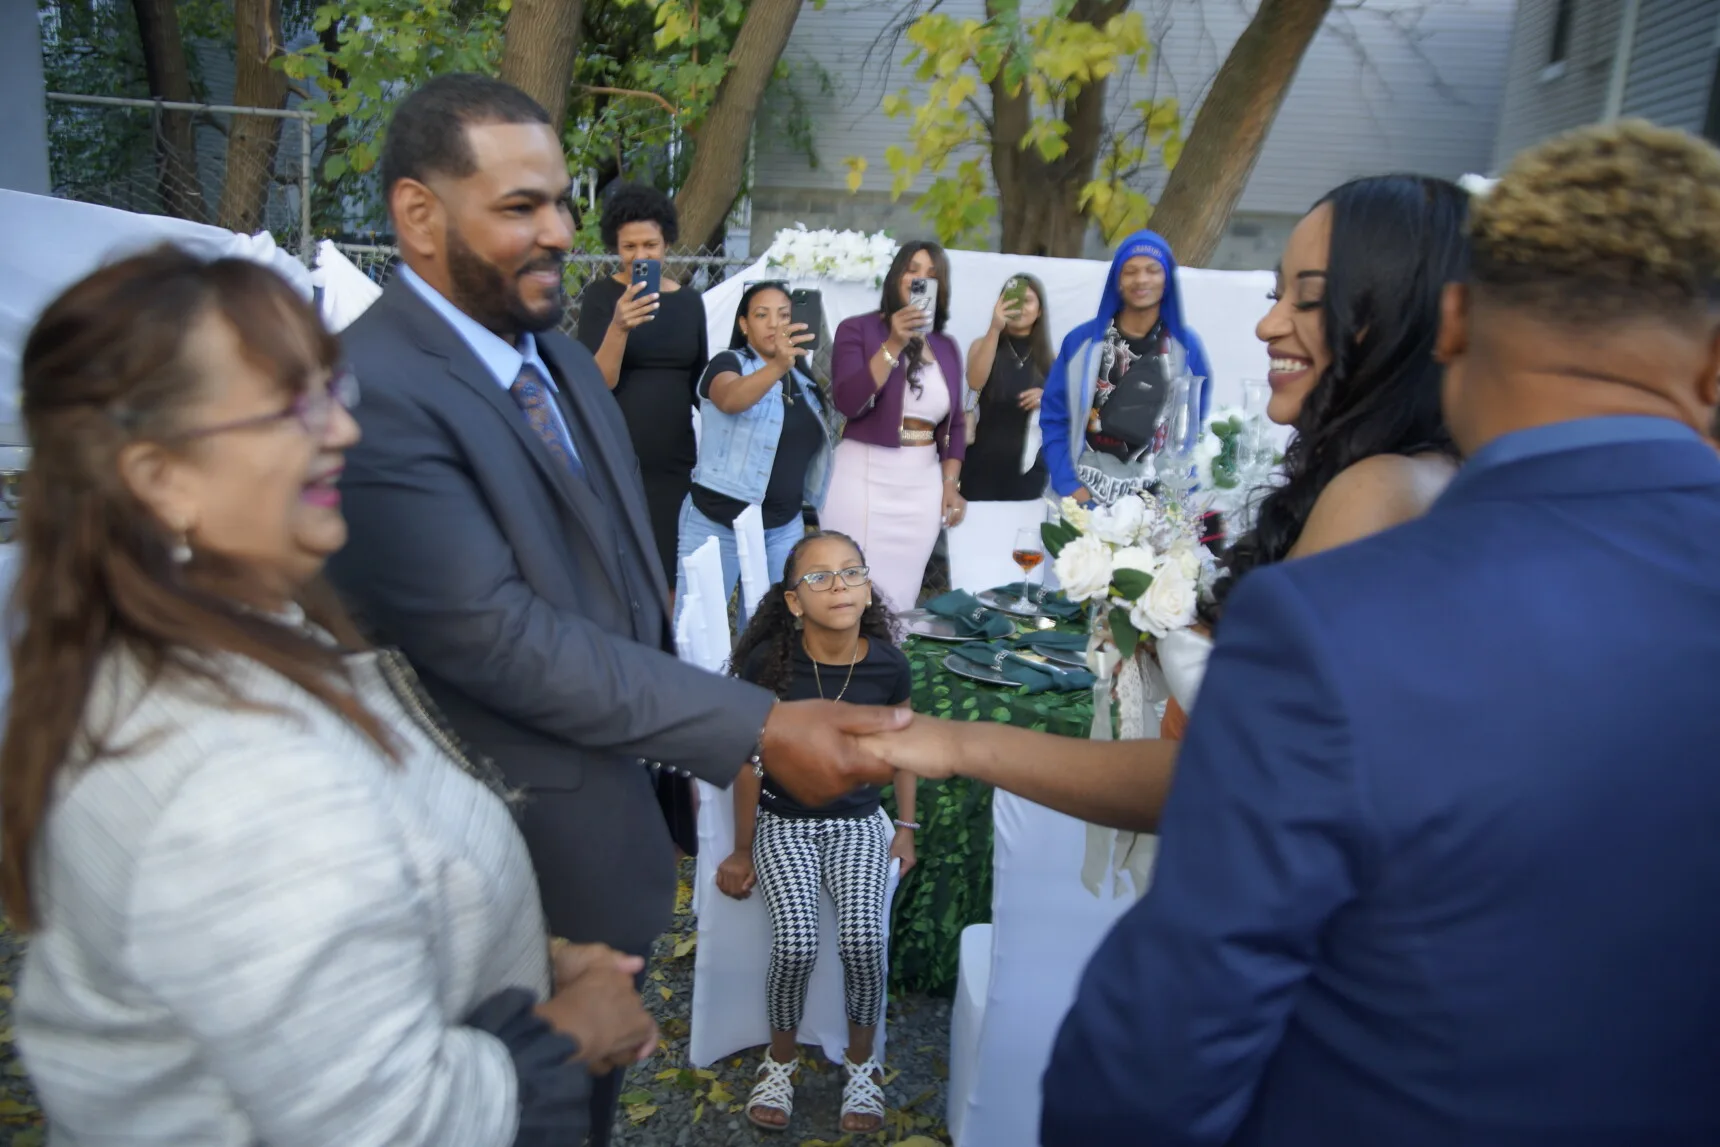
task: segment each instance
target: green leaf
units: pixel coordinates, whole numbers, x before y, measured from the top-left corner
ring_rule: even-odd
[[[1113,607],[1109,617],[1109,625],[1120,654],[1125,658],[1132,657],[1140,641],[1141,635],[1129,618],[1129,611],[1121,607]]]
[[[1153,579],[1149,573],[1135,569],[1125,568],[1114,571],[1112,585],[1115,595],[1132,602],[1138,600],[1152,583]]]

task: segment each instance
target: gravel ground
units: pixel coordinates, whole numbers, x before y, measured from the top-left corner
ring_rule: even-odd
[[[616,1147],[736,1147],[760,1143],[778,1147],[860,1147],[869,1143],[929,1147],[949,1142],[941,1123],[947,1074],[949,1002],[920,996],[890,1003],[886,1097],[889,1108],[885,1131],[870,1135],[843,1135],[839,1129],[841,1069],[809,1049],[797,1091],[796,1111],[786,1135],[761,1132],[745,1120],[743,1107],[758,1060],[758,1050],[725,1060],[707,1072],[693,1072],[685,1067],[696,937],[689,906],[690,890],[683,881],[673,931],[660,942],[645,996],[665,1035],[658,1055],[629,1074],[624,1110],[614,1140]],[[41,1147],[44,1136],[37,1102],[15,1053],[10,1012],[13,984],[23,948],[19,938],[0,918],[0,1143],[18,1147]],[[685,863],[683,876],[691,876],[691,862]]]
[[[40,1147],[45,1136],[37,1100],[15,1053],[11,1012],[14,983],[22,953],[22,943],[17,933],[0,916],[0,1144],[9,1144],[13,1147]]]
[[[762,1132],[745,1119],[744,1108],[762,1048],[725,1059],[706,1072],[688,1070],[686,1056],[696,934],[689,906],[691,861],[683,863],[683,878],[673,931],[659,943],[645,997],[664,1034],[658,1057],[629,1073],[623,1111],[614,1139],[615,1147],[740,1147],[757,1144],[773,1147],[860,1147],[871,1144],[929,1147],[949,1142],[942,1121],[946,1083],[949,1018],[949,1001],[917,996],[891,1000],[887,1018],[886,1102],[889,1108],[884,1131],[865,1135],[841,1133],[839,1117],[843,1072],[814,1049],[806,1049],[797,1088],[795,1110],[787,1134]]]

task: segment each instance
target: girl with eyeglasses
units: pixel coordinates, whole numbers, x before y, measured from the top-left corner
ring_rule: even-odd
[[[915,783],[911,774],[896,773],[895,794],[899,817],[893,824],[881,808],[879,788],[868,786],[818,808],[803,806],[753,770],[744,769],[734,785],[736,850],[718,868],[717,887],[728,896],[744,900],[756,883],[762,890],[771,922],[772,944],[767,980],[767,1008],[772,1037],[746,1108],[749,1120],[765,1130],[782,1131],[790,1122],[799,1057],[797,1042],[808,982],[818,955],[820,887],[828,889],[836,907],[849,1032],[840,1131],[870,1134],[883,1125],[882,1067],[875,1057],[877,1027],[885,999],[885,915],[890,861],[898,859],[904,876],[914,865]],[[860,704],[906,706],[910,693],[910,664],[894,643],[892,615],[873,593],[865,559],[855,541],[838,532],[808,534],[790,553],[783,578],[767,595],[735,648],[730,671],[789,700],[822,698]]]

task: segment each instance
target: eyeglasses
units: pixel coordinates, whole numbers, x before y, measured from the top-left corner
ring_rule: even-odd
[[[853,566],[838,572],[824,571],[815,571],[804,575],[795,582],[795,587],[805,584],[809,589],[820,592],[834,590],[838,578],[844,586],[856,588],[866,584],[869,578],[869,566]]]
[[[350,369],[341,369],[331,376],[326,387],[308,389],[296,396],[288,406],[279,411],[185,431],[173,436],[181,440],[189,440],[237,430],[257,428],[290,418],[297,419],[306,434],[319,442],[327,434],[335,405],[349,411],[356,407],[360,398],[359,381]]]

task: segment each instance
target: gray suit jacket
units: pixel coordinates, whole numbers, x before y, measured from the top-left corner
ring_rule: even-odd
[[[330,565],[331,576],[380,641],[400,646],[461,735],[528,795],[523,820],[551,929],[574,941],[600,941],[642,954],[671,919],[675,879],[672,848],[645,760],[658,761],[726,786],[752,750],[774,698],[762,689],[689,666],[668,653],[669,611],[635,459],[624,422],[587,350],[557,333],[538,336],[587,475],[577,479],[548,452],[514,403],[456,332],[404,283],[396,281],[342,337],[363,394],[356,413],[364,439],[348,453],[341,489],[351,537]]]

